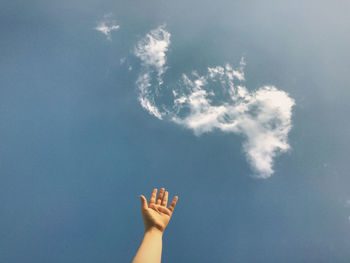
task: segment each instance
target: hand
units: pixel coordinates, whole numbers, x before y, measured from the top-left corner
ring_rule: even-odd
[[[150,230],[155,229],[159,230],[163,233],[170,220],[174,210],[176,204],[178,199],[176,195],[167,209],[168,196],[168,192],[163,188],[159,191],[158,197],[156,198],[157,193],[157,189],[153,190],[149,203],[147,205],[147,199],[142,195],[140,195],[141,201],[141,206],[142,214],[145,226],[145,230],[146,232]]]

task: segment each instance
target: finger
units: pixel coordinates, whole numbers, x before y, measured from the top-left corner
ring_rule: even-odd
[[[163,198],[164,193],[165,189],[163,188],[161,188],[159,192],[158,197],[156,203],[156,204],[160,205]]]
[[[168,198],[168,191],[165,191],[161,204],[161,205],[166,207],[167,206]]]
[[[172,204],[170,204],[168,209],[173,212],[175,207],[178,200],[178,196],[175,196],[171,203]]]
[[[154,189],[152,193],[150,198],[149,205],[154,204],[155,204],[156,197],[157,191],[157,189]]]
[[[148,208],[147,201],[147,199],[142,195],[140,195],[141,201],[141,209],[144,210]]]

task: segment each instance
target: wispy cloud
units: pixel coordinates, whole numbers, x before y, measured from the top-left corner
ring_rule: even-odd
[[[158,87],[163,84],[162,76],[166,70],[166,52],[170,43],[170,33],[165,30],[165,26],[163,25],[153,30],[149,33],[141,40],[139,42],[135,48],[134,52],[136,56],[140,58],[143,66],[143,69],[136,82],[140,92],[139,96],[139,100],[142,106],[157,118],[162,119],[162,115],[155,104],[154,98],[154,94],[157,93]],[[153,87],[151,84],[151,76],[156,74],[158,82]]]
[[[140,75],[137,80],[136,83],[139,89],[139,100],[141,104],[142,107],[146,109],[149,113],[153,115],[159,119],[162,119],[162,115],[158,108],[155,104],[154,98],[154,94],[152,92],[150,81],[150,74],[146,72]]]
[[[101,21],[100,20],[95,28],[98,31],[102,33],[106,36],[108,40],[111,40],[111,32],[115,30],[118,30],[120,27],[113,18],[113,15],[111,14],[106,14]]]
[[[244,137],[243,150],[257,178],[269,178],[274,172],[273,167],[274,159],[278,154],[287,151],[290,147],[288,143],[288,134],[291,128],[292,107],[296,103],[286,92],[279,90],[273,86],[264,86],[254,91],[250,91],[241,83],[245,80],[244,71],[245,62],[243,58],[238,67],[234,69],[229,63],[223,66],[209,67],[203,76],[194,71],[190,76],[184,73],[178,85],[169,84],[164,87],[162,77],[166,70],[166,52],[170,43],[170,35],[163,26],[149,32],[145,38],[140,41],[135,49],[135,55],[142,60],[143,70],[136,83],[140,91],[139,98],[141,105],[153,115],[160,119],[166,119],[192,130],[197,135],[217,130],[238,134]],[[172,86],[172,102],[167,105],[156,102],[163,92],[168,92],[168,86]],[[152,81],[152,76],[157,77],[157,81]]]
[[[171,34],[165,30],[165,26],[163,25],[149,32],[138,44],[135,49],[135,55],[141,59],[142,63],[146,68],[146,71],[150,71],[154,70],[157,72],[158,76],[159,85],[163,84],[162,83],[162,75],[166,70],[166,53],[168,49],[170,42],[170,38]]]
[[[120,65],[123,66],[121,65],[126,65],[129,71],[131,71],[133,69],[131,65],[129,63],[126,57],[122,57],[120,60]]]

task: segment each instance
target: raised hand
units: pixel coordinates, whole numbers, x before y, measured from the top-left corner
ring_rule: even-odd
[[[154,228],[159,230],[163,233],[170,220],[174,210],[176,204],[179,196],[175,196],[168,208],[167,206],[168,200],[168,192],[162,187],[157,198],[157,189],[153,190],[149,203],[147,205],[147,200],[144,195],[140,195],[141,201],[141,209],[146,231],[150,230]]]

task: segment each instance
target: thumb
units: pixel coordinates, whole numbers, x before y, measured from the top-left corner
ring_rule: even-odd
[[[141,206],[142,210],[149,208],[148,207],[146,198],[142,195],[140,195],[141,202]]]

